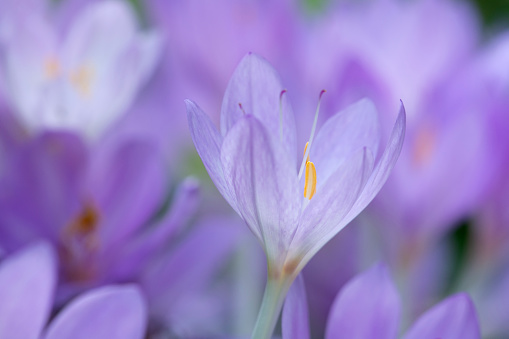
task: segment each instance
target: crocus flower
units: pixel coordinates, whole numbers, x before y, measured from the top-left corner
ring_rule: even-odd
[[[206,168],[219,191],[246,223],[263,246],[268,262],[268,282],[260,314],[259,323],[272,322],[261,332],[255,332],[253,336],[262,338],[270,336],[281,307],[283,298],[292,281],[304,266],[321,247],[352,220],[374,197],[384,183],[396,161],[403,142],[405,125],[405,113],[402,107],[387,147],[375,165],[378,152],[379,129],[376,111],[371,101],[363,100],[336,115],[324,124],[315,141],[313,137],[316,124],[312,128],[311,137],[304,151],[304,155],[299,171],[297,156],[297,144],[294,117],[276,72],[263,58],[250,53],[241,62],[230,81],[224,97],[221,115],[221,134],[206,115],[193,101],[186,101],[189,124],[196,148]]]
[[[174,229],[178,229],[191,213],[181,206],[195,206],[198,192],[196,183],[187,182],[174,201],[177,208],[158,223],[154,216],[158,210],[163,207],[165,188],[167,182],[159,154],[151,145],[141,141],[127,140],[113,140],[101,143],[99,148],[94,148],[72,133],[42,133],[17,149],[9,151],[0,183],[2,188],[0,196],[0,245],[9,253],[18,249],[35,240],[44,239],[52,243],[58,250],[62,286],[70,291],[59,290],[57,299],[64,300],[83,288],[88,288],[114,281],[124,281],[140,268],[148,254],[161,249]],[[146,233],[145,224],[156,226]],[[123,261],[124,256],[130,258],[128,262]],[[179,198],[187,201],[178,203]]]
[[[32,6],[31,0],[25,2],[7,1],[1,19],[4,33],[0,35],[0,69],[4,78],[2,85],[7,100],[15,113],[29,132],[36,132],[46,129],[62,129],[71,130],[90,138],[96,138],[112,123],[122,116],[155,66],[160,47],[159,37],[153,32],[143,33],[139,31],[134,13],[125,2],[113,0],[92,3],[74,17],[72,25],[61,32],[49,13],[50,1],[45,5]]]
[[[336,298],[329,314],[325,338],[330,339],[344,338],[361,339],[394,339],[398,337],[401,314],[401,308],[399,295],[385,265],[378,264],[354,278],[344,286]],[[423,314],[406,332],[401,338],[410,339],[444,338],[451,339],[481,339],[475,308],[467,294],[457,294],[446,299]],[[304,281],[300,275],[290,290],[284,307],[282,321],[283,338],[302,339],[309,339],[308,313]]]
[[[57,280],[57,268],[56,257],[51,247],[45,243],[40,243],[26,247],[8,257],[0,264],[0,293],[2,301],[0,305],[0,338],[35,339],[39,338],[52,339],[79,338],[130,339],[143,338],[146,326],[146,305],[141,293],[135,285],[113,286],[102,287],[81,295],[73,300],[46,326],[53,303],[53,295]]]
[[[16,151],[9,152],[10,158],[4,164],[5,170],[0,182],[0,246],[8,255],[35,240],[46,240],[56,248],[59,261],[59,282],[54,301],[60,306],[74,296],[89,289],[113,283],[137,282],[147,298],[151,323],[179,334],[204,335],[222,332],[218,320],[225,314],[223,304],[210,289],[218,270],[222,270],[228,256],[234,248],[238,233],[230,227],[231,221],[215,221],[210,216],[204,221],[195,224],[192,232],[187,231],[190,219],[194,218],[200,195],[200,189],[196,179],[188,178],[175,188],[170,204],[165,203],[168,181],[156,149],[147,143],[133,140],[113,140],[99,143],[97,150],[73,134],[52,132],[39,135]],[[212,234],[223,236],[210,243]],[[200,327],[189,325],[202,322]],[[202,311],[193,310],[191,305]]]

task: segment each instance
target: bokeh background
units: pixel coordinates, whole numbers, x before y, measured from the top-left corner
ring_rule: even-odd
[[[222,98],[230,77],[243,56],[252,51],[266,58],[279,72],[296,117],[299,142],[303,149],[311,128],[320,90],[325,89],[319,123],[363,97],[370,97],[378,109],[385,143],[402,99],[408,114],[407,133],[402,154],[387,184],[369,207],[320,251],[302,272],[308,295],[312,337],[323,338],[331,304],[345,283],[377,262],[385,262],[399,290],[403,307],[401,333],[423,312],[450,295],[463,291],[469,294],[476,308],[484,339],[509,338],[509,2],[502,0],[377,0],[348,1],[316,0],[125,0],[111,1],[89,0],[0,0],[0,252],[4,259],[35,241],[46,240],[55,250],[59,269],[52,314],[57,315],[74,297],[101,285],[138,283],[148,304],[147,338],[248,337],[253,327],[266,280],[266,263],[261,247],[215,188],[195,150],[187,126],[185,99],[194,99],[218,126]]]

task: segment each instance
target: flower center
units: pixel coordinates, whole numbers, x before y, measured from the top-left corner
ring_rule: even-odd
[[[82,211],[75,217],[63,231],[61,235],[62,245],[60,249],[60,255],[62,262],[63,269],[68,280],[80,282],[89,280],[93,278],[95,274],[95,268],[92,260],[90,260],[91,255],[95,253],[99,247],[99,241],[97,235],[99,220],[99,213],[95,207],[90,203],[86,203],[83,207]]]
[[[89,66],[84,64],[79,67],[73,72],[71,73],[70,78],[71,84],[75,87],[82,97],[89,97],[91,92],[91,84],[94,77],[94,70]]]

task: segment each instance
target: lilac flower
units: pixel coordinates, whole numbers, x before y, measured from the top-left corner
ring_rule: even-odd
[[[3,9],[5,14],[1,16],[4,33],[0,37],[0,68],[4,77],[3,88],[9,103],[25,127],[32,132],[48,129],[65,129],[77,132],[89,138],[96,138],[112,123],[125,113],[142,85],[153,70],[160,48],[159,38],[154,32],[139,33],[133,12],[125,2],[113,0],[99,2],[91,4],[75,17],[71,26],[62,35],[56,22],[52,22],[49,13],[50,2],[45,5],[31,6],[30,0],[26,0],[24,7],[16,1],[8,1]],[[26,10],[19,10],[21,6]]]
[[[200,189],[195,179],[188,178],[175,189],[169,206],[165,206],[166,188],[169,184],[157,150],[149,144],[140,141],[111,139],[99,143],[95,149],[73,134],[52,132],[42,134],[24,144],[17,150],[11,150],[0,183],[0,248],[11,253],[33,241],[43,239],[51,243],[57,250],[59,261],[59,283],[55,300],[59,306],[77,294],[95,287],[113,283],[138,282],[147,299],[151,321],[176,333],[188,333],[200,335],[219,332],[217,319],[224,314],[222,301],[212,300],[217,294],[209,288],[235,245],[238,233],[230,228],[231,221],[215,221],[209,216],[207,222],[196,223],[194,231],[188,233],[185,227],[194,218],[200,195]],[[195,306],[201,309],[208,309],[209,313],[195,311],[191,313],[187,302],[192,298]],[[211,234],[223,235],[213,242],[209,242]],[[185,325],[201,321],[204,326],[198,327]],[[164,212],[158,218],[155,214],[164,208]],[[187,323],[177,321],[184,317]]]
[[[6,258],[0,265],[0,291],[2,302],[0,306],[0,337],[25,339],[36,338],[54,339],[77,338],[123,338],[144,338],[146,323],[146,305],[140,292],[136,286],[132,285],[102,287],[81,295],[68,304],[45,329],[53,303],[53,295],[56,282],[56,267],[55,256],[50,246],[40,243],[28,247]]]
[[[121,266],[115,264],[124,251],[126,244],[137,239],[143,225],[151,219],[163,202],[164,188],[166,181],[157,152],[152,146],[143,142],[116,140],[101,143],[97,149],[88,146],[76,135],[65,133],[44,133],[15,149],[10,151],[0,183],[2,190],[0,198],[0,224],[1,244],[9,253],[31,242],[41,238],[49,241],[57,248],[61,262],[60,269],[63,281],[72,285],[89,286],[119,278]]]
[[[394,339],[398,337],[401,314],[400,298],[385,266],[379,264],[352,279],[338,294],[330,311],[328,321],[325,338],[330,339],[340,338],[365,339],[377,338],[384,339]],[[447,338],[452,339],[480,339],[480,332],[475,309],[469,297],[465,294],[457,294],[446,299],[423,314],[406,332],[402,338],[409,339]],[[309,338],[308,313],[304,282],[301,275],[289,291],[283,312],[282,324],[283,338],[302,339]]]
[[[376,112],[372,103],[367,100],[361,101],[330,119],[313,140],[315,124],[299,171],[297,167],[297,146],[295,126],[292,112],[276,73],[266,61],[252,53],[243,59],[231,79],[224,98],[221,114],[221,135],[203,111],[193,102],[187,101],[188,118],[193,140],[206,168],[219,191],[242,218],[261,243],[267,256],[269,281],[266,297],[280,299],[267,317],[276,317],[281,306],[282,298],[292,281],[316,252],[359,213],[372,200],[387,178],[399,154],[404,137],[405,115],[402,107],[387,148],[375,166],[374,162],[378,149],[379,129]],[[260,336],[270,336],[272,328]],[[305,168],[306,175],[301,180]]]

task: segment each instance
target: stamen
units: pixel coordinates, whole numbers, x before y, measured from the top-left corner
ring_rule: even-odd
[[[280,141],[282,141],[283,137],[283,106],[282,108],[283,95],[288,91],[285,89],[281,91],[279,99],[279,114],[280,112],[279,120],[279,124],[280,130],[279,128],[280,136]]]
[[[241,103],[238,103],[239,107],[244,115],[246,115],[246,113]]]
[[[91,88],[91,84],[94,75],[93,70],[85,65],[80,66],[75,72],[71,74],[70,79],[71,83],[76,87],[82,96],[86,97],[90,95]]]
[[[314,195],[316,191],[317,178],[316,177],[316,170],[313,162],[307,160],[306,165],[305,183],[304,190],[304,197],[308,198],[310,200]]]
[[[303,160],[300,167],[298,176],[299,180],[302,176],[304,168],[305,163],[306,164],[310,149],[313,142],[315,132],[318,119],[319,112],[321,101],[323,94],[327,91],[323,90],[319,93],[319,98],[315,114],[314,121],[312,126],[311,133],[308,143],[309,147],[306,146],[306,148]]]
[[[307,148],[309,144],[309,142],[307,142],[305,146],[304,153],[303,157],[305,157]],[[310,161],[309,153],[306,160],[306,163]]]

